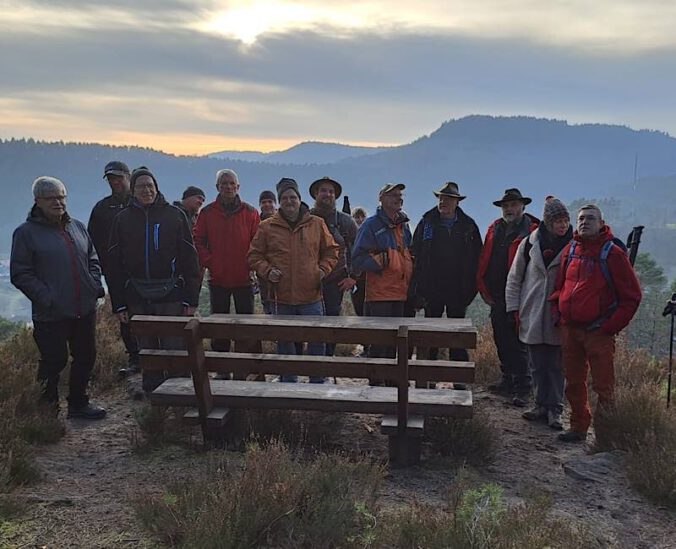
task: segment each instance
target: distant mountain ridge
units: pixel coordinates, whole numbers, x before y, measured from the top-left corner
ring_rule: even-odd
[[[208,154],[210,158],[248,161],[253,162],[266,162],[276,164],[328,164],[347,159],[372,154],[386,150],[391,147],[375,147],[357,146],[326,142],[309,141],[297,144],[285,150],[266,153],[255,151],[224,151]]]
[[[540,216],[545,195],[553,194],[568,202],[581,197],[593,198],[616,197],[622,201],[623,224],[630,218],[647,225],[662,226],[669,219],[673,224],[676,199],[676,139],[662,132],[598,124],[573,125],[563,121],[521,117],[498,117],[473,115],[444,123],[435,131],[408,144],[394,147],[375,148],[308,142],[278,153],[268,153],[265,160],[225,160],[208,156],[177,156],[141,147],[117,147],[93,144],[44,143],[31,140],[0,140],[0,182],[3,192],[4,215],[0,221],[0,252],[9,251],[12,230],[23,221],[32,201],[29,186],[36,176],[46,174],[61,177],[68,187],[69,212],[86,222],[94,202],[110,192],[102,176],[104,164],[113,159],[123,160],[133,167],[145,164],[156,174],[160,189],[169,200],[177,199],[187,185],[197,185],[205,190],[210,201],[215,197],[215,172],[226,167],[234,169],[240,175],[242,199],[256,205],[260,190],[273,189],[280,177],[293,177],[298,181],[305,200],[309,201],[308,186],[316,178],[329,175],[340,181],[353,206],[362,205],[372,212],[377,204],[377,191],[386,182],[402,182],[407,185],[405,207],[414,222],[435,203],[433,191],[449,180],[458,182],[462,193],[469,197],[461,205],[483,228],[500,213],[491,202],[500,197],[505,188],[516,186],[535,200],[528,210]],[[638,158],[638,186],[633,188],[634,165]],[[285,164],[273,163],[269,158],[284,158]],[[339,158],[327,163],[318,163],[320,158]],[[644,241],[649,246],[650,237],[648,232]]]

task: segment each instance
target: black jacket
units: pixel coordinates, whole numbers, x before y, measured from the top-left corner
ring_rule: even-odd
[[[105,294],[101,282],[101,272],[97,255],[91,240],[83,223],[65,214],[62,224],[50,223],[35,205],[25,222],[14,231],[10,263],[11,282],[28,297],[32,304],[32,317],[34,321],[56,321],[87,316],[96,309],[97,299]]]
[[[193,214],[189,212],[187,208],[183,205],[182,201],[174,201],[173,204],[174,206],[183,212],[187,219],[190,227],[191,234],[193,230],[197,220],[197,214]]]
[[[177,279],[173,292],[157,301],[166,302],[181,301],[188,305],[197,306],[201,279],[198,259],[187,218],[179,209],[167,203],[159,192],[154,203],[146,208],[134,200],[131,206],[125,209],[116,216],[112,229],[109,249],[110,269],[108,280],[113,311],[118,312],[125,309],[129,301],[146,303],[132,285],[131,279],[158,280]]]
[[[108,271],[108,250],[111,230],[114,219],[122,210],[130,205],[132,200],[131,194],[124,199],[121,199],[115,195],[110,195],[97,202],[91,212],[87,228],[96,249],[104,276],[106,276]]]
[[[480,232],[474,220],[457,207],[457,220],[450,230],[442,225],[439,210],[435,207],[424,214],[414,233],[412,247],[414,258],[414,273],[410,293],[412,297],[430,302],[442,300],[455,309],[465,309],[473,300],[477,292],[476,277],[482,244]]]

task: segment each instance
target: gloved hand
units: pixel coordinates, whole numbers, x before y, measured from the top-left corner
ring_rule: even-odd
[[[510,311],[508,312],[507,313],[507,322],[510,326],[511,327],[515,329],[518,329],[520,318],[519,320],[519,315],[518,311]]]

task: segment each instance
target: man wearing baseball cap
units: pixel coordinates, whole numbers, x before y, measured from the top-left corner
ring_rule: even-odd
[[[531,203],[533,199],[523,196],[517,187],[505,190],[503,197],[492,204],[502,209],[502,216],[491,224],[487,232],[482,252],[479,259],[479,268],[477,278],[477,285],[482,298],[491,308],[490,315],[494,339],[501,364],[502,380],[488,388],[495,392],[511,395],[514,406],[525,407],[529,403],[532,383],[526,347],[519,339],[516,327],[507,313],[505,295],[507,276],[520,242],[538,227],[539,220],[530,214],[525,213],[525,206]]]
[[[364,312],[366,316],[387,317],[403,317],[405,304],[413,270],[413,262],[410,250],[412,239],[408,217],[403,211],[403,191],[406,185],[399,183],[385,184],[380,190],[379,198],[380,205],[373,216],[367,218],[358,232],[352,255],[352,265],[355,272],[366,272],[366,290]],[[394,358],[395,349],[386,347],[371,346],[369,357]]]
[[[120,161],[114,160],[105,164],[103,178],[107,180],[112,193],[98,202],[92,210],[88,224],[88,231],[98,254],[103,274],[109,285],[110,267],[108,252],[111,229],[114,220],[118,213],[131,204],[132,198],[130,188],[130,171],[127,165]],[[132,334],[129,323],[120,323],[120,330],[121,336],[128,354],[128,365],[120,370],[120,375],[125,376],[139,372],[138,343]]]

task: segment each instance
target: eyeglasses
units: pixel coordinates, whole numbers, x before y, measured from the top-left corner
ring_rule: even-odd
[[[66,199],[66,195],[52,195],[54,196],[38,197],[38,199],[46,201],[58,202],[67,200]]]
[[[155,187],[156,186],[152,183],[149,183],[145,184],[136,184],[134,188],[137,189],[145,190],[148,189],[154,189]]]

